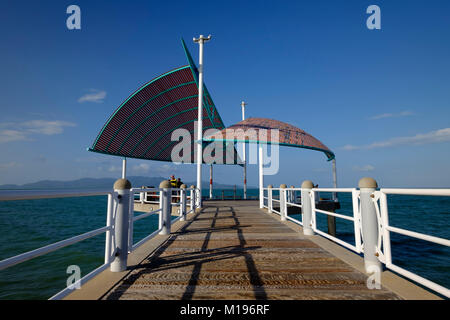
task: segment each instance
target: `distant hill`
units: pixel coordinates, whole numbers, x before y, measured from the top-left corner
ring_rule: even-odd
[[[29,190],[50,189],[106,189],[111,188],[117,179],[115,178],[83,178],[76,180],[68,181],[46,180],[20,185],[10,184],[0,185],[0,189],[7,190],[25,189]],[[158,187],[161,181],[167,178],[159,177],[130,176],[126,178],[131,181],[133,187],[149,186]],[[233,185],[214,183],[214,188],[230,189],[235,187]],[[189,181],[183,182],[188,186],[195,185],[195,182]],[[203,181],[203,188],[207,188],[209,185],[209,181]],[[237,186],[237,188],[241,188],[241,186]],[[248,188],[253,188],[249,186]]]

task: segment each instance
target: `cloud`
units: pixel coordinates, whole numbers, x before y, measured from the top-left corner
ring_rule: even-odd
[[[175,174],[178,170],[174,167],[168,164],[163,164],[165,165],[159,166],[156,169],[156,170],[159,174],[163,174],[167,175],[171,174]]]
[[[95,89],[91,89],[90,92],[80,97],[78,100],[79,103],[90,102],[99,103],[103,103],[106,96],[106,91],[97,90]]]
[[[0,163],[0,169],[8,169],[16,167],[20,167],[22,165],[16,162],[10,162],[8,163]]]
[[[23,122],[22,124],[23,128],[28,130],[28,132],[41,134],[48,135],[53,135],[60,134],[64,131],[63,128],[66,127],[73,127],[77,126],[73,123],[62,121],[57,121],[35,120],[30,120],[32,121]]]
[[[354,171],[365,172],[374,171],[375,169],[376,168],[371,165],[366,165],[361,167],[357,166],[354,166],[353,169]]]
[[[414,115],[414,113],[410,111],[402,111],[404,112],[396,113],[386,113],[373,116],[368,119],[372,120],[376,120],[388,118],[393,118],[410,116]]]
[[[398,137],[389,139],[384,141],[376,142],[368,145],[358,146],[351,145],[347,145],[341,148],[342,149],[348,151],[366,149],[370,149],[390,147],[405,145],[417,145],[437,143],[450,141],[450,128],[445,128],[423,134],[418,134],[414,136],[406,137]]]
[[[150,169],[150,165],[146,163],[142,163],[138,165],[134,165],[131,169],[133,172],[138,173],[148,173],[149,169]]]
[[[47,162],[47,158],[45,156],[41,155],[38,155],[40,156],[34,158],[34,161],[41,163],[45,163]]]
[[[28,140],[28,139],[25,132],[23,132],[16,130],[12,130],[7,129],[3,130],[0,130],[0,143],[5,143],[15,141],[19,141]]]
[[[0,128],[4,128],[0,132],[0,143],[5,143],[15,141],[33,140],[29,137],[36,134],[49,135],[54,135],[63,133],[65,127],[74,127],[77,125],[70,122],[55,120],[56,121],[40,120],[29,120],[31,121],[19,122],[8,122],[0,123]]]
[[[122,167],[120,166],[116,166],[112,165],[108,167],[107,171],[112,172],[120,172],[122,171]]]

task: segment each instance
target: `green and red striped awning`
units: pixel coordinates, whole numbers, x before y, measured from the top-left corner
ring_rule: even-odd
[[[191,135],[191,142],[196,141],[194,124],[198,119],[198,70],[183,40],[182,44],[189,64],[164,73],[145,84],[131,95],[115,110],[101,130],[89,151],[129,158],[164,161],[171,161],[171,151],[180,142],[171,140],[172,132],[181,128],[186,129]],[[204,86],[203,111],[203,132],[209,129],[223,130],[225,127],[206,86]],[[197,143],[191,143],[190,163],[195,163],[196,159],[194,153]],[[234,152],[235,164],[241,162],[236,151],[233,147]]]

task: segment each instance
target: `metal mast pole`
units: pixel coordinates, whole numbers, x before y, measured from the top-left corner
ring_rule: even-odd
[[[244,190],[243,188],[244,195],[244,199],[247,199],[247,179],[246,160],[246,144],[244,141],[243,146],[243,161],[244,179]],[[245,107],[247,104],[243,101],[241,102],[242,112],[242,120],[245,120]]]
[[[202,116],[203,106],[203,44],[211,39],[210,34],[207,38],[202,35],[200,35],[198,39],[194,38],[193,39],[194,42],[199,44],[199,65],[198,69],[199,73],[199,77],[198,108],[198,116],[197,139],[197,185],[198,191],[197,201],[197,205],[200,209],[202,205],[201,200],[202,200],[201,195],[202,186],[201,185],[201,171],[203,159],[202,154],[203,129],[202,122],[203,114]]]

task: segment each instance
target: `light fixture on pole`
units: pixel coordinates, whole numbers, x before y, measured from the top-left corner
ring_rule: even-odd
[[[197,138],[197,180],[198,196],[196,197],[197,201],[197,205],[200,209],[202,205],[201,192],[201,171],[203,159],[203,153],[202,149],[203,135],[202,115],[203,107],[203,44],[211,39],[211,34],[207,38],[200,34],[199,38],[193,38],[194,42],[199,44],[199,65],[198,69],[199,73],[198,86],[199,84],[198,101],[198,115]]]

